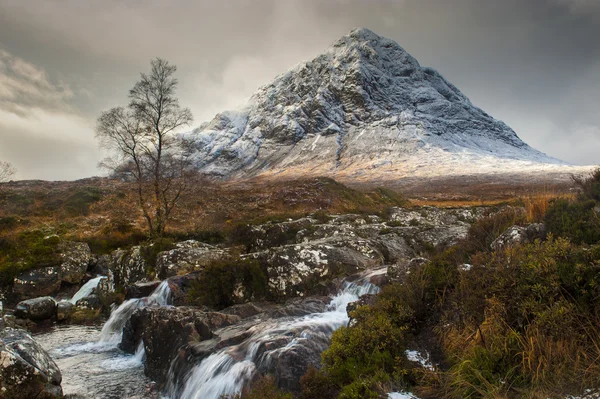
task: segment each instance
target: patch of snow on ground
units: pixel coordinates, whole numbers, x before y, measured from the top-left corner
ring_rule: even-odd
[[[429,354],[427,353],[424,355],[418,351],[414,350],[406,350],[405,353],[406,356],[409,361],[418,363],[423,367],[430,370],[433,370],[433,366],[430,361],[429,358]]]
[[[388,394],[388,399],[419,399],[419,398],[411,393],[405,392],[394,392]]]

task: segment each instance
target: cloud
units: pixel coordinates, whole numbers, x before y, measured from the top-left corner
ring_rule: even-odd
[[[22,115],[27,113],[31,107],[50,109],[69,109],[68,102],[74,95],[71,89],[65,84],[61,82],[55,84],[50,81],[46,72],[42,69],[0,48],[0,110],[8,111]]]
[[[78,114],[69,102],[74,98],[74,93],[69,86],[61,82],[53,83],[45,70],[0,48],[0,159],[11,162],[17,169],[17,179],[40,178],[51,179],[62,178],[75,179],[98,173],[95,166],[99,155],[93,136],[93,128],[90,121]]]

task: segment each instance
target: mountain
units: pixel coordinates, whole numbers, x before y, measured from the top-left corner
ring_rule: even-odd
[[[367,29],[360,28],[341,38],[333,46],[311,61],[296,66],[256,92],[242,109],[220,113],[212,120],[186,135],[194,145],[196,166],[205,174],[223,178],[239,178],[259,176],[275,176],[290,177],[324,175],[347,181],[393,180],[409,176],[437,176],[564,169],[567,164],[535,150],[522,141],[512,129],[472,104],[468,98],[434,69],[421,66],[418,61],[392,40],[384,38]]]

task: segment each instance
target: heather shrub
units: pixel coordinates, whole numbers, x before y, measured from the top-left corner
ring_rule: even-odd
[[[207,266],[192,284],[188,294],[188,300],[192,303],[209,306],[218,309],[227,307],[239,302],[264,299],[267,295],[268,289],[268,283],[266,275],[258,261],[251,259],[236,259],[215,262]]]

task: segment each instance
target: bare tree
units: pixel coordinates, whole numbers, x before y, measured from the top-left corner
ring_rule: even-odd
[[[0,161],[0,183],[4,182],[9,181],[16,172],[16,168],[10,163],[8,162]]]
[[[96,135],[102,146],[113,151],[114,156],[104,160],[101,165],[109,170],[115,176],[135,183],[139,206],[148,225],[150,236],[162,236],[172,211],[186,188],[190,174],[189,147],[183,138],[177,135],[177,130],[191,123],[193,119],[189,109],[181,108],[175,94],[178,81],[173,76],[177,69],[165,60],[158,58],[151,61],[151,70],[149,74],[141,73],[141,78],[128,93],[130,101],[128,107],[117,107],[102,113],[97,122]]]

